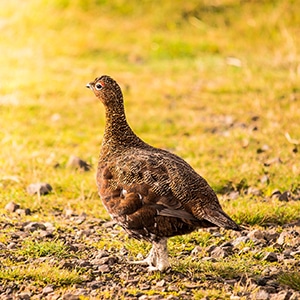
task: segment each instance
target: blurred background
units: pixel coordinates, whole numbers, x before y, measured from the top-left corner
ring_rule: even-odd
[[[124,92],[126,111],[129,122],[138,135],[153,145],[171,150],[183,157],[205,177],[219,193],[229,186],[251,186],[269,196],[274,189],[295,190],[299,187],[299,160],[298,147],[300,139],[299,121],[300,29],[300,6],[298,1],[243,1],[229,0],[203,1],[93,0],[33,0],[23,1],[12,0],[0,2],[0,148],[0,177],[3,190],[2,203],[17,195],[20,201],[26,201],[25,186],[33,181],[51,181],[59,197],[70,200],[91,191],[96,192],[93,175],[75,175],[64,169],[71,154],[84,159],[95,168],[104,127],[104,111],[92,93],[84,87],[86,83],[103,74],[108,74],[119,82]]]

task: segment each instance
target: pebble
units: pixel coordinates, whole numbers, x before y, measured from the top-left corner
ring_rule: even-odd
[[[264,239],[264,235],[262,231],[257,229],[254,230],[249,232],[247,235],[251,240],[259,240]]]
[[[231,242],[234,247],[236,247],[243,243],[246,243],[251,240],[250,239],[248,236],[242,236],[237,238]]]
[[[289,300],[291,297],[292,293],[288,291],[289,292],[283,291],[278,292],[280,293],[272,294],[270,296],[270,300]]]
[[[67,164],[67,166],[74,169],[78,169],[82,171],[89,171],[91,168],[91,164],[90,166],[87,162],[76,156],[72,155],[72,157],[71,155]]]
[[[224,249],[220,247],[216,247],[211,253],[211,257],[216,258],[224,258],[228,256],[228,252]]]
[[[286,191],[284,192],[280,195],[278,199],[281,201],[289,201],[291,197],[291,193],[288,191]]]
[[[44,287],[42,292],[44,296],[45,295],[52,293],[54,290],[54,289],[53,285],[49,285]]]
[[[28,208],[24,209],[18,208],[15,212],[20,216],[24,216],[29,215],[31,214],[31,210]]]
[[[264,260],[270,262],[274,262],[278,261],[278,257],[276,253],[272,252],[267,252],[263,258],[262,260]]]
[[[98,266],[98,271],[102,273],[109,273],[110,271],[109,265],[105,264],[103,265]]]
[[[252,299],[255,300],[268,300],[269,298],[269,293],[263,289],[258,290],[255,294],[252,295]]]
[[[30,222],[23,227],[25,231],[32,232],[39,230],[46,230],[46,226],[42,223],[36,222]]]
[[[282,232],[281,232],[276,242],[280,245],[283,245],[286,241],[286,240],[289,236],[288,232],[284,231]]]
[[[19,206],[21,205],[14,203],[16,202],[12,202],[12,201],[8,203],[7,203],[5,207],[5,211],[6,210],[10,212],[14,212],[21,207]]]
[[[53,188],[52,187],[49,183],[39,182],[41,183],[33,183],[28,186],[27,187],[26,189],[28,194],[32,195],[37,194],[41,195],[45,195],[51,192]]]
[[[21,293],[17,295],[17,299],[24,300],[30,300],[31,297],[31,293],[30,293],[25,292]]]
[[[69,293],[66,294],[62,296],[62,300],[80,300],[80,296],[78,295],[73,294]]]

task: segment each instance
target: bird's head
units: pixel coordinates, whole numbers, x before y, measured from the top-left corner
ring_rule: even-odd
[[[106,106],[111,106],[122,105],[123,101],[123,97],[121,89],[117,82],[110,77],[106,75],[104,75],[100,77],[97,77],[94,81],[87,84],[86,87],[92,90],[96,96],[96,97],[100,99],[102,103]]]

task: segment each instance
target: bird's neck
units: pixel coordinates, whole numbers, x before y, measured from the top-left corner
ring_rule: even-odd
[[[138,147],[145,144],[141,139],[137,137],[128,124],[126,118],[125,113],[123,107],[114,108],[110,108],[106,107],[106,121],[105,130],[102,143],[102,150],[101,152],[103,156],[119,152],[121,152],[127,149],[134,147]]]

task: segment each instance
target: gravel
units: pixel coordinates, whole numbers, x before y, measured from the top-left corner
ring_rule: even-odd
[[[22,222],[22,217],[12,218],[18,222],[9,221],[9,215],[16,216],[17,212],[10,203],[5,209],[9,212],[5,221],[0,222],[0,230],[6,230],[9,238],[6,242],[0,242],[0,259],[9,257],[16,264],[20,263],[35,264],[47,261],[51,265],[58,267],[64,270],[73,270],[80,269],[82,282],[68,286],[63,287],[48,283],[42,284],[37,284],[30,279],[18,282],[6,281],[0,283],[0,299],[80,299],[84,297],[94,299],[101,299],[102,295],[110,295],[111,299],[135,299],[139,300],[148,299],[192,299],[195,293],[200,290],[220,289],[226,292],[226,299],[256,299],[287,300],[300,299],[300,293],[278,282],[279,275],[289,270],[299,270],[300,242],[300,224],[290,224],[279,229],[275,227],[264,229],[245,230],[240,233],[233,232],[224,239],[226,231],[214,228],[207,230],[216,241],[213,245],[204,247],[195,244],[193,248],[188,250],[178,250],[178,261],[189,256],[192,261],[203,263],[208,262],[213,265],[217,262],[229,259],[234,255],[253,255],[256,259],[261,271],[257,276],[255,272],[243,275],[238,274],[233,278],[228,278],[212,275],[208,272],[190,274],[188,266],[183,272],[178,271],[178,267],[159,275],[151,276],[145,267],[128,263],[132,258],[128,257],[129,253],[125,243],[123,247],[108,247],[104,245],[102,249],[94,245],[101,241],[102,236],[122,242],[125,236],[116,224],[112,221],[107,222],[103,220],[90,217],[84,213],[78,215],[74,212],[66,211],[55,215],[55,222],[31,221]],[[39,241],[59,241],[66,245],[70,256],[60,257],[55,255],[42,257],[25,257],[18,254],[24,240]],[[176,264],[177,260],[173,253],[172,264]],[[54,223],[60,224],[57,228]]]

